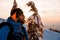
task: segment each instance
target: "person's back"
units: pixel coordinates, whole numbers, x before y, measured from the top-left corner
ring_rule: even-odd
[[[11,15],[7,20],[7,22],[11,24],[12,25],[14,30],[13,34],[13,38],[11,38],[11,40],[22,40],[21,37],[23,38],[23,37],[27,38],[25,39],[28,40],[28,35],[26,31],[26,30],[22,25],[24,21],[24,17],[23,13],[21,9],[17,8],[18,9],[14,9],[11,11]],[[3,25],[5,26],[1,28],[0,31],[0,40],[7,40],[7,39],[10,40],[10,39],[8,39],[8,35],[10,31],[9,27],[7,26],[9,25]],[[19,20],[20,20],[20,21],[19,22]]]

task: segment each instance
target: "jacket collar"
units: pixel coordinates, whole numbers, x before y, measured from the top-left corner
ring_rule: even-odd
[[[16,26],[20,26],[22,24],[19,22],[15,22],[10,16],[7,20],[7,22],[11,23],[11,24]]]

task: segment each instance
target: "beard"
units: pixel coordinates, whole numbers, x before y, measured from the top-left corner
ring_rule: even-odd
[[[25,20],[23,19],[24,20],[18,19],[17,22],[21,22],[19,23],[24,24]]]

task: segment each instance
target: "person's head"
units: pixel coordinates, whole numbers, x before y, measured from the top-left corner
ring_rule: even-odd
[[[24,22],[24,19],[25,17],[22,10],[20,8],[16,8],[16,9],[11,10],[11,14],[10,15],[12,19],[16,22],[22,22],[20,23]]]

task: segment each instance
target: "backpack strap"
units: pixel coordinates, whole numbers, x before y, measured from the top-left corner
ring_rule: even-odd
[[[0,29],[4,27],[3,26],[7,25],[6,24],[6,22],[2,22],[0,25]]]
[[[10,31],[7,37],[7,40],[10,40],[12,37],[12,33],[14,32],[14,28],[13,27],[10,23],[6,22],[4,22],[0,24],[0,29],[4,27],[6,25],[9,27]]]
[[[10,23],[6,22],[4,22],[0,24],[0,29],[3,28],[6,24],[9,28],[11,33],[12,31],[13,33],[13,27]]]

